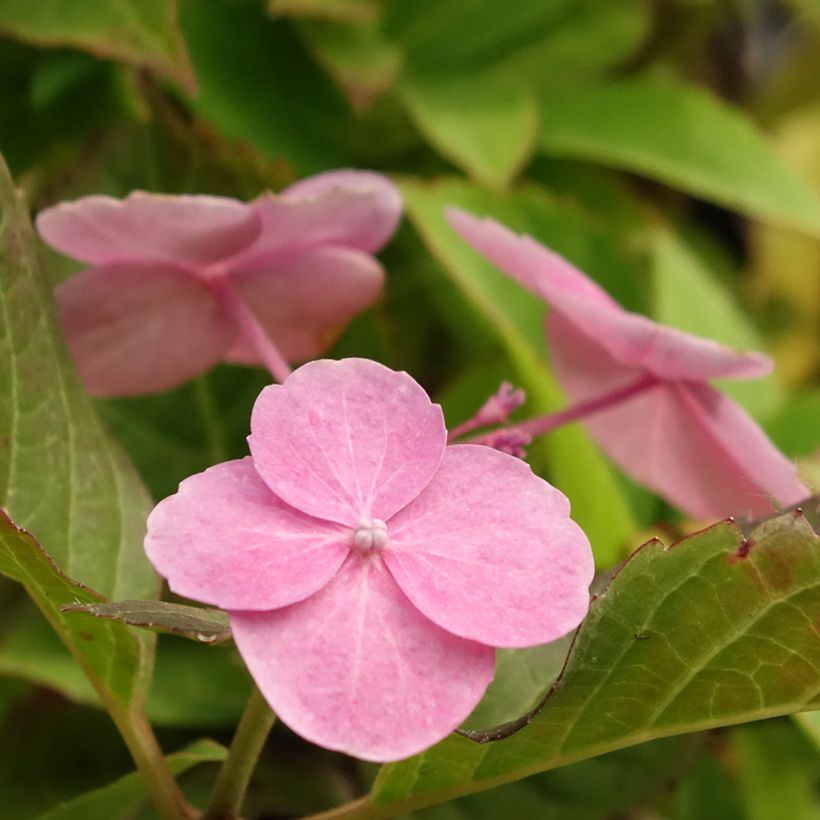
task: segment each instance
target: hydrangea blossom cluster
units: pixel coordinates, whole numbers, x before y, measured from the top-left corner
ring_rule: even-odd
[[[732,350],[627,312],[564,258],[494,222],[451,209],[448,220],[467,242],[549,305],[547,332],[553,364],[573,406],[559,413],[494,430],[467,444],[449,444],[441,410],[409,375],[364,359],[312,361],[289,375],[288,361],[314,358],[327,347],[337,328],[377,298],[384,272],[372,256],[393,233],[402,209],[399,194],[387,179],[371,172],[342,171],[323,174],[248,204],[220,197],[132,194],[123,201],[91,196],[41,212],[37,228],[51,246],[91,266],[59,286],[57,300],[68,341],[89,390],[98,395],[126,395],[170,388],[222,360],[266,364],[282,384],[263,389],[253,409],[248,457],[217,465],[182,482],[177,493],[161,502],[149,517],[146,553],[177,594],[228,610],[235,642],[261,692],[284,723],[312,742],[373,761],[393,761],[423,750],[456,728],[478,703],[493,676],[495,647],[523,647],[549,642],[576,628],[587,612],[594,564],[588,539],[570,517],[568,500],[522,461],[530,437],[581,418],[604,450],[630,474],[696,517],[768,513],[773,503],[792,504],[807,495],[792,466],[741,409],[709,384],[713,378],[749,378],[770,370],[766,356]],[[506,382],[470,419],[451,432],[450,440],[506,421],[525,399]]]
[[[477,704],[494,674],[494,647],[520,647],[550,642],[576,627],[587,612],[594,560],[586,536],[570,518],[568,500],[518,459],[484,446],[449,445],[441,410],[411,377],[364,359],[314,361],[299,368],[282,384],[263,389],[251,418],[250,457],[220,464],[183,481],[177,494],[159,503],[149,518],[146,551],[176,593],[227,609],[237,646],[259,688],[279,717],[300,735],[323,746],[375,761],[395,760],[423,750],[457,727]]]
[[[299,182],[277,195],[265,194],[249,204],[223,197],[195,195],[173,196],[134,192],[122,201],[105,196],[90,196],[41,211],[36,224],[42,238],[57,250],[91,266],[59,285],[56,295],[61,322],[71,350],[89,392],[101,396],[130,395],[170,389],[223,360],[250,364],[265,363],[280,380],[287,374],[287,362],[315,358],[330,345],[339,327],[378,298],[383,282],[383,269],[372,256],[392,235],[401,213],[401,196],[389,180],[373,172],[345,170],[326,173]]]
[[[710,519],[733,515],[763,516],[771,512],[773,503],[786,506],[806,498],[809,490],[798,480],[794,465],[775,448],[757,424],[737,404],[708,383],[714,378],[749,378],[767,374],[773,365],[764,354],[737,351],[656,323],[643,316],[625,311],[598,285],[557,254],[527,236],[519,236],[492,219],[480,219],[459,209],[448,210],[449,223],[474,249],[548,304],[547,335],[552,362],[559,380],[572,401],[589,404],[589,415],[583,422],[602,449],[630,475],[697,518]],[[536,420],[519,426],[516,431],[533,435],[550,428]]]

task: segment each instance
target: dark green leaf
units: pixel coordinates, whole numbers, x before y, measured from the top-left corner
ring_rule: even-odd
[[[194,110],[215,126],[224,137],[251,145],[265,158],[283,160],[299,176],[352,163],[348,139],[349,111],[341,96],[304,51],[286,21],[272,21],[261,8],[190,0],[184,0],[182,7],[183,26],[200,90],[189,101]]]
[[[220,643],[232,639],[227,613],[217,609],[196,607],[159,601],[134,600],[103,603],[84,604],[78,603],[63,605],[61,612],[66,613],[82,613],[91,615],[97,618],[117,621],[128,625],[176,635],[207,644]]]

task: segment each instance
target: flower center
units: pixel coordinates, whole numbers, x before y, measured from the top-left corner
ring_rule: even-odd
[[[370,519],[362,518],[357,524],[354,530],[353,539],[354,545],[364,553],[383,548],[388,542],[387,525],[383,520],[376,518]]]

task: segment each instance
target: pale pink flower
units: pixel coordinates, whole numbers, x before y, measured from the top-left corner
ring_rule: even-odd
[[[401,213],[400,193],[387,178],[372,172],[344,170],[326,173],[302,181],[275,196],[267,193],[251,203],[221,197],[198,195],[173,196],[133,191],[124,201],[105,196],[90,196],[43,210],[37,217],[38,232],[50,246],[91,266],[58,286],[56,295],[60,318],[69,345],[89,391],[102,396],[139,394],[171,388],[224,360],[255,364],[261,360],[259,331],[270,339],[283,360],[296,361],[312,358],[327,348],[342,325],[377,299],[383,283],[383,270],[372,255],[390,239]]]
[[[373,761],[395,760],[423,750],[456,728],[477,704],[494,674],[494,647],[520,647],[552,641],[577,626],[586,613],[593,563],[588,540],[569,516],[568,500],[516,458],[483,446],[448,445],[441,409],[410,376],[365,359],[321,360],[304,365],[281,384],[263,389],[251,417],[250,457],[221,464],[183,481],[177,494],[159,503],[149,518],[145,551],[176,593],[227,609],[237,646],[260,689],[280,718],[300,735],[320,745]]]
[[[564,259],[527,236],[519,236],[492,219],[482,219],[452,208],[446,214],[452,227],[476,250],[548,304],[547,331],[552,363],[560,382],[573,402],[588,402],[639,384],[626,400],[609,405],[605,402],[583,422],[603,450],[629,474],[695,517],[707,519],[737,514],[760,516],[772,511],[772,503],[789,506],[807,496],[809,490],[797,479],[795,468],[772,444],[757,424],[733,401],[708,384],[713,378],[749,378],[769,373],[772,362],[763,354],[742,352],[657,324],[646,317],[625,311],[605,291]]]

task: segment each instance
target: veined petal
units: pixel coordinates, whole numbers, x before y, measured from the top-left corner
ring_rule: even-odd
[[[340,361],[321,360],[308,363],[293,373],[283,384],[264,388],[253,409],[249,442],[256,468],[267,484],[283,500],[307,514],[352,526],[362,517],[386,519],[410,502],[428,484],[443,457],[446,435],[441,409],[407,373],[395,371],[366,359],[347,359]]]
[[[247,457],[217,465],[182,482],[177,493],[159,503],[149,517],[145,549],[151,561],[177,594],[227,609],[264,610],[285,606],[304,599],[320,590],[336,573],[349,552],[350,532],[336,525],[309,517],[290,507],[275,496],[257,474],[251,459]]]
[[[57,307],[65,336],[87,389],[97,396],[121,396],[160,391],[176,386],[220,361],[237,335],[234,324],[209,288],[184,271],[169,265],[145,262],[107,265],[83,271],[62,283],[56,290]]]
[[[520,460],[487,447],[466,444],[448,447],[438,472],[419,496],[388,522],[389,541],[383,552],[384,560],[403,592],[428,618],[452,633],[496,647],[520,647],[547,643],[573,630],[587,613],[594,566],[590,545],[583,531],[569,517],[569,503],[563,494],[533,474],[529,466]]]
[[[249,205],[229,198],[201,195],[176,196],[135,191],[122,200],[106,196],[90,196],[56,205],[40,212],[36,220],[38,232],[48,244],[66,255],[87,263],[100,265],[114,262],[156,260],[180,263],[209,263],[233,255],[254,241],[260,230],[259,219]]]
[[[370,255],[354,249],[330,246],[274,257],[260,268],[233,271],[232,285],[254,314],[287,360],[294,361],[304,360],[317,356],[329,347],[344,324],[375,301],[383,285],[384,273],[380,264]],[[240,337],[229,353],[228,359],[248,364],[260,363],[253,344]]]
[[[772,368],[771,360],[764,354],[734,350],[714,342],[661,325],[643,316],[626,311],[592,280],[565,259],[526,235],[519,235],[492,219],[479,219],[456,208],[448,211],[449,224],[476,250],[525,287],[543,299],[556,313],[625,366],[642,368],[661,378],[703,380],[725,377],[748,378],[766,375]]]
[[[772,512],[772,501],[786,506],[808,496],[808,491],[797,478],[794,465],[776,450],[760,428],[737,404],[707,384],[680,380],[661,383],[609,409],[592,414],[584,423],[601,448],[627,473],[694,517],[709,520],[734,515],[762,516]],[[570,325],[554,316],[549,319],[552,359],[558,377],[571,399],[577,403],[635,382],[641,371],[624,367],[594,347],[594,343]]]
[[[403,595],[377,556],[352,553],[340,571],[322,590],[301,603],[271,612],[230,612],[235,642],[257,685],[278,716],[299,735],[324,747],[372,761],[394,761],[422,751],[454,730],[476,706],[494,674],[494,649],[451,635],[425,618]]]
[[[235,264],[242,267],[285,251],[301,250],[322,245],[337,245],[371,253],[377,251],[390,239],[400,219],[402,204],[399,192],[389,179],[379,174],[362,171],[340,171],[319,175],[302,181],[278,195],[266,194],[258,198],[252,205],[260,220],[262,227],[258,241],[247,251],[235,260]]]

